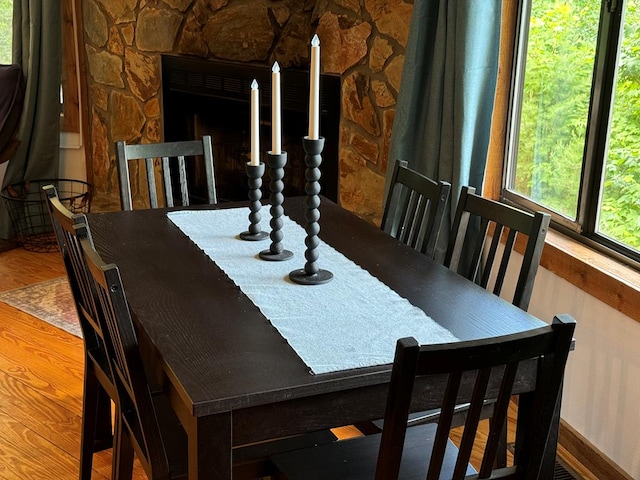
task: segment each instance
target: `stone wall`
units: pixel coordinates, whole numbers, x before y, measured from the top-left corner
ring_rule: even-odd
[[[185,54],[205,58],[238,61],[266,65],[278,61],[282,67],[309,67],[309,42],[315,32],[320,36],[322,72],[341,75],[342,82],[342,101],[339,178],[339,201],[346,208],[373,222],[380,220],[389,142],[404,57],[406,38],[412,10],[412,0],[86,0],[83,4],[83,26],[86,57],[90,147],[88,151],[88,164],[96,190],[94,205],[97,210],[118,208],[119,198],[114,142],[121,139],[135,144],[162,141],[160,58],[162,53]]]

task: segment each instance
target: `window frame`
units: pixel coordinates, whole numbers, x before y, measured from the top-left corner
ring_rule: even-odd
[[[622,16],[626,0],[601,0],[598,35],[592,80],[589,113],[585,137],[576,219],[569,218],[510,189],[514,182],[522,102],[531,8],[532,0],[524,0],[518,7],[516,22],[514,50],[506,130],[505,157],[502,176],[501,199],[505,202],[532,211],[544,211],[552,215],[552,228],[633,267],[640,269],[640,252],[635,250],[597,232],[596,230],[606,151],[618,60],[618,48],[621,40]]]

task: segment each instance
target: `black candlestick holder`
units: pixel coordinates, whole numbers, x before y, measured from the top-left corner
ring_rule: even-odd
[[[260,189],[262,184],[262,179],[265,169],[265,164],[261,162],[257,165],[246,164],[246,171],[248,178],[249,191],[248,195],[250,202],[250,211],[249,218],[250,224],[247,231],[240,233],[240,238],[249,241],[259,241],[268,238],[268,233],[262,231],[260,226],[261,214],[260,215],[262,193]]]
[[[270,183],[270,201],[271,205],[270,209],[271,217],[270,223],[271,229],[270,237],[272,242],[269,249],[260,252],[258,257],[268,261],[282,261],[291,259],[294,256],[292,252],[283,248],[282,244],[283,234],[282,230],[283,222],[282,218],[284,211],[282,205],[284,200],[283,191],[284,185],[282,179],[284,176],[284,167],[287,161],[287,153],[275,154],[268,152],[267,157],[267,164],[269,169]]]
[[[317,262],[319,255],[317,248],[319,244],[318,235],[320,231],[319,221],[320,215],[319,209],[320,203],[320,186],[319,181],[321,173],[319,169],[322,159],[321,155],[324,145],[324,137],[314,140],[303,137],[303,148],[305,152],[306,178],[305,191],[307,196],[305,202],[307,209],[305,215],[307,236],[305,242],[306,247],[305,256],[306,262],[304,268],[290,272],[289,277],[293,282],[304,285],[314,285],[327,283],[334,277],[330,271],[320,269]]]

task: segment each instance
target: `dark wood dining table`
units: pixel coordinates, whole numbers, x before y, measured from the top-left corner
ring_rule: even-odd
[[[106,261],[116,263],[120,269],[129,303],[137,325],[141,347],[153,354],[155,370],[189,436],[189,479],[230,479],[232,475],[232,446],[383,418],[391,365],[352,369],[314,376],[291,347],[246,295],[168,217],[165,209],[89,214],[88,219],[96,248]],[[523,331],[541,326],[543,322],[497,297],[394,239],[346,210],[323,198],[320,208],[320,238],[394,290],[463,341]],[[443,378],[423,379],[417,388],[418,394],[413,409],[422,410],[435,405],[444,388]],[[287,198],[284,204],[286,215],[304,226],[304,198]],[[535,377],[535,365],[528,365],[518,376],[517,392],[531,390]],[[289,261],[293,269],[302,267],[305,259],[295,258]],[[549,444],[550,458],[555,456],[555,434]],[[230,203],[197,208],[226,208],[240,205]],[[312,291],[323,286],[299,286]]]

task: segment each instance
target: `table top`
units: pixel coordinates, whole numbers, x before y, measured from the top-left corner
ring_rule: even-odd
[[[249,298],[187,237],[166,216],[166,209],[89,214],[88,220],[97,249],[106,261],[116,263],[120,269],[128,300],[145,341],[150,342],[163,362],[162,369],[175,390],[195,416],[247,408],[322,393],[338,392],[345,389],[388,383],[391,365],[348,370],[320,375],[310,375],[308,368]],[[424,311],[430,317],[463,341],[517,332],[541,326],[542,322],[401,243],[323,197],[320,209],[320,238]],[[288,198],[284,204],[286,215],[304,226],[304,198]],[[293,269],[303,267],[303,259],[289,260]],[[239,204],[222,204],[203,208],[235,207]],[[308,289],[319,288],[312,286],[299,286]]]

